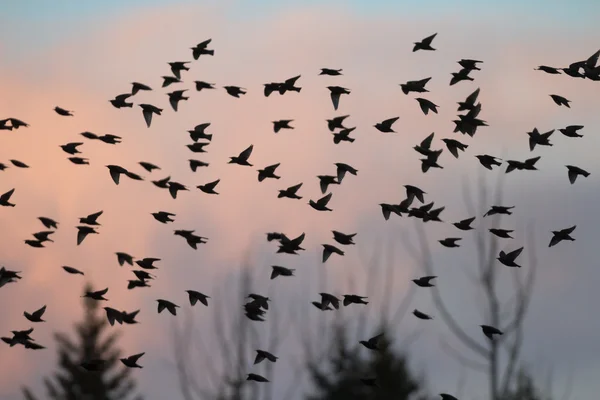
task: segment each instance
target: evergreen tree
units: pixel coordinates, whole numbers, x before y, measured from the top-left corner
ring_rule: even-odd
[[[54,335],[58,344],[59,364],[58,369],[53,378],[44,379],[48,398],[52,400],[124,400],[131,399],[136,388],[135,382],[130,376],[130,369],[124,366],[118,359],[122,357],[115,345],[119,335],[115,332],[105,335],[105,331],[108,326],[108,322],[99,306],[99,302],[89,298],[84,298],[85,315],[83,321],[76,325],[77,343],[61,332]],[[104,360],[102,370],[91,372],[79,366],[83,361]],[[28,389],[24,388],[23,392],[26,399],[35,399]],[[90,292],[92,287],[88,284],[85,290]],[[135,400],[140,400],[142,396],[138,396]]]
[[[385,331],[380,343],[381,350],[377,351],[369,350],[360,345],[350,344],[342,326],[337,326],[326,361],[322,363],[312,363],[308,366],[313,385],[316,393],[308,396],[309,400],[401,400],[425,398],[422,394],[420,381],[412,375],[405,356],[393,350],[386,338]],[[372,387],[364,384],[361,379],[375,378],[377,387]]]

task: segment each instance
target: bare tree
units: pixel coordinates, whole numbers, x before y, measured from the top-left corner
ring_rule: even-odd
[[[201,330],[195,326],[192,310],[184,310],[182,323],[173,326],[172,334],[174,355],[181,392],[185,400],[209,399],[222,400],[271,400],[273,396],[273,383],[263,385],[245,382],[260,342],[276,355],[284,341],[286,348],[296,348],[285,360],[278,360],[276,369],[272,363],[266,363],[265,377],[273,381],[277,370],[287,368],[282,364],[289,363],[290,368],[285,372],[293,378],[283,384],[283,395],[276,398],[293,398],[307,381],[309,369],[327,357],[342,328],[347,332],[350,327],[355,333],[350,335],[353,350],[357,350],[359,341],[383,331],[390,333],[397,329],[415,293],[412,285],[400,301],[394,298],[393,281],[396,268],[394,261],[394,246],[390,243],[382,253],[382,241],[375,241],[381,245],[375,249],[369,260],[359,251],[361,262],[366,279],[361,279],[364,285],[357,294],[369,297],[369,306],[344,307],[333,312],[317,310],[310,302],[319,299],[318,292],[331,292],[327,269],[318,258],[312,265],[316,271],[316,277],[310,274],[310,265],[303,266],[303,273],[295,276],[300,289],[299,295],[291,299],[288,295],[289,304],[282,304],[283,296],[273,295],[276,285],[270,285],[268,295],[274,299],[264,322],[250,321],[243,313],[242,306],[247,295],[252,292],[254,273],[259,272],[263,273],[260,279],[264,279],[264,272],[247,266],[236,272],[231,278],[237,280],[237,290],[231,290],[234,285],[225,281],[219,297],[210,303],[212,318]],[[348,292],[355,291],[357,277],[348,273]],[[407,336],[401,344],[406,345],[418,337],[419,331]],[[369,321],[371,315],[377,315],[377,320]],[[375,304],[371,298],[376,297]]]
[[[261,348],[276,353],[286,335],[289,324],[285,325],[281,322],[279,307],[270,306],[265,322],[252,321],[244,315],[243,306],[252,290],[254,268],[245,266],[224,281],[218,297],[208,299],[212,320],[201,329],[195,325],[194,310],[185,310],[181,324],[172,325],[172,342],[180,389],[185,400],[209,399],[222,400],[249,400],[268,399],[272,397],[272,386],[252,383],[245,380],[255,358],[255,350]],[[265,377],[272,380],[275,372],[271,363],[266,363]],[[237,281],[237,290],[230,290],[236,284],[228,281],[233,278]],[[267,297],[272,298],[271,287]]]
[[[430,288],[434,304],[442,320],[459,343],[477,357],[467,356],[446,341],[442,341],[443,348],[459,361],[464,366],[479,371],[486,371],[489,379],[489,400],[503,400],[514,387],[518,374],[523,336],[523,325],[532,296],[537,264],[535,255],[532,228],[528,225],[526,231],[525,250],[528,255],[528,260],[524,267],[509,270],[501,266],[496,260],[501,249],[500,239],[488,231],[488,227],[498,227],[502,216],[497,214],[485,219],[475,234],[477,267],[467,272],[483,295],[485,307],[483,324],[497,327],[503,331],[503,335],[484,344],[463,329],[444,300],[438,286]],[[465,202],[470,215],[482,216],[491,205],[502,205],[503,174],[498,178],[492,203],[482,176],[480,174],[477,207],[473,204],[468,185],[463,185]],[[413,246],[405,235],[404,241],[410,254],[422,267],[427,275],[435,275],[436,268],[426,235],[421,224],[415,224],[419,244],[418,249]],[[512,296],[503,301],[499,293],[504,289],[501,280],[511,274],[514,290]]]

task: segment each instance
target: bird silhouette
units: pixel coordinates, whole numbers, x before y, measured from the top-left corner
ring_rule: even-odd
[[[437,50],[430,46],[432,42],[435,37],[436,37],[437,33],[435,33],[418,42],[414,42],[414,46],[412,51],[415,52],[421,50],[425,50],[432,51]]]

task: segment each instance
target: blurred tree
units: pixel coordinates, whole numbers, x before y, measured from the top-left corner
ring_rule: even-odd
[[[59,358],[58,369],[53,378],[44,378],[48,398],[54,400],[119,400],[132,399],[136,388],[135,382],[130,376],[130,370],[120,363],[120,352],[115,346],[119,333],[112,332],[103,338],[108,322],[99,308],[98,302],[92,299],[84,298],[85,315],[83,321],[76,325],[77,343],[63,333],[55,333],[55,339],[58,344],[58,350]],[[80,366],[81,362],[91,360],[105,360],[104,366],[99,372],[89,372]],[[23,394],[27,400],[36,399],[28,388],[23,388]],[[91,285],[87,283],[85,291],[92,291]],[[141,400],[139,395],[134,399]]]
[[[354,399],[401,400],[421,398],[425,398],[421,391],[421,385],[418,379],[414,377],[409,369],[406,357],[401,353],[395,351],[386,338],[386,330],[382,331],[383,335],[379,341],[380,350],[376,351],[360,348],[349,342],[344,325],[338,324],[335,329],[336,333],[325,362],[315,363],[310,363],[308,367],[315,393],[306,397],[310,400],[332,400],[339,399],[350,400]],[[375,379],[376,387],[366,385],[360,379]]]

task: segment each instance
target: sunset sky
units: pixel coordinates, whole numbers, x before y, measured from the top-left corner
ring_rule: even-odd
[[[379,289],[366,294],[366,270],[360,265],[377,246],[390,244],[394,253],[392,310],[414,285],[409,280],[425,274],[402,246],[403,233],[415,239],[413,219],[394,217],[385,222],[378,203],[398,203],[405,198],[404,184],[416,185],[427,192],[426,201],[446,207],[441,218],[448,223],[471,217],[463,200],[463,182],[469,181],[473,191],[481,174],[490,187],[507,166],[488,172],[474,156],[481,153],[519,161],[540,155],[539,171],[515,171],[505,177],[504,204],[516,206],[513,215],[502,220],[502,227],[516,232],[506,251],[525,245],[525,225],[534,224],[535,246],[525,247],[522,272],[498,265],[509,290],[511,273],[525,273],[530,252],[537,256],[538,269],[533,298],[525,326],[523,361],[541,381],[552,371],[556,397],[570,389],[571,399],[593,399],[600,390],[600,358],[594,350],[597,346],[600,271],[595,250],[598,238],[600,190],[599,82],[533,71],[539,65],[562,67],[587,58],[600,48],[597,27],[599,1],[490,1],[297,0],[217,1],[84,1],[7,0],[0,7],[0,119],[16,117],[30,124],[29,128],[0,132],[0,162],[10,166],[0,173],[0,194],[15,187],[14,208],[0,207],[0,265],[22,273],[23,280],[0,288],[0,336],[34,326],[33,338],[49,348],[38,352],[0,345],[0,400],[20,399],[20,386],[27,384],[41,394],[43,377],[53,373],[56,359],[53,331],[73,332],[72,325],[82,317],[80,297],[87,277],[97,290],[109,287],[107,306],[128,310],[141,309],[136,326],[114,327],[124,333],[120,344],[127,355],[146,351],[134,375],[147,399],[180,399],[169,327],[191,310],[208,346],[215,341],[213,304],[221,303],[225,318],[242,312],[234,282],[245,262],[253,265],[253,292],[271,295],[276,310],[292,322],[291,303],[308,304],[312,320],[334,318],[310,306],[320,292],[367,295],[374,310],[384,301]],[[410,306],[435,316],[433,321],[421,321],[408,314],[397,329],[398,338],[421,332],[408,349],[415,370],[425,372],[429,393],[452,392],[466,375],[461,399],[482,399],[487,390],[485,376],[462,367],[440,347],[441,338],[464,350],[438,318],[428,290],[418,289]],[[425,227],[436,264],[437,283],[457,321],[482,345],[480,296],[468,277],[476,264],[472,232],[462,232],[447,223],[428,223]],[[116,251],[161,259],[152,287],[128,291],[125,287],[134,274],[117,264]],[[489,123],[472,138],[453,132],[457,104],[480,86],[481,118]],[[341,185],[332,186],[331,214],[315,211],[305,203],[322,197],[316,175],[335,174],[335,162],[345,162],[358,169],[358,176],[347,175]],[[301,350],[292,334],[280,351],[272,384],[277,399],[296,376],[291,365]],[[435,131],[434,148],[445,148],[439,162],[444,168],[420,173],[420,155],[411,148]],[[439,114],[423,115],[412,93],[404,96],[398,84],[432,76],[423,96],[439,105]],[[266,231],[306,236],[301,256],[275,255],[276,244],[266,242]],[[550,139],[554,146],[529,150],[527,132],[536,127],[542,132],[582,124],[582,138],[568,138],[556,131]],[[320,261],[322,243],[334,244],[330,230],[356,234],[357,245],[344,247],[345,257],[334,255],[323,265]],[[325,119],[348,114],[356,142],[334,145]],[[23,242],[42,229],[38,216],[54,217],[60,226],[45,249],[33,249]],[[186,131],[203,122],[212,122],[208,132],[214,135],[207,153],[193,154],[185,146],[192,143]],[[98,232],[76,247],[77,218],[102,210]],[[482,59],[481,70],[470,73],[476,81],[447,85],[461,58]],[[264,97],[262,84],[298,76],[302,92]],[[117,110],[107,101],[130,90],[132,81],[143,82],[155,90],[133,96],[134,108]],[[190,188],[175,200],[149,182],[169,175]],[[190,70],[182,73],[183,82],[161,89],[162,75],[170,75],[169,61],[192,61]],[[109,177],[107,164],[118,164],[146,178],[142,183],[122,177],[117,187]],[[90,166],[72,165],[58,145],[77,141]],[[194,252],[173,229],[190,229],[210,240]],[[548,248],[552,231],[574,226],[576,240]],[[147,129],[138,103],[151,103],[165,110]],[[123,143],[113,146],[79,136],[82,131],[123,136]],[[214,303],[190,309],[186,289],[194,289],[210,295]],[[470,146],[457,160],[449,154],[440,138],[454,138]],[[256,169],[280,162],[279,179],[258,183]],[[216,55],[193,60],[190,47],[209,38]],[[181,315],[157,314],[155,299],[166,298],[181,306]],[[227,161],[253,143],[252,167],[229,165]],[[189,101],[180,103],[177,114],[171,109],[166,92],[188,88]],[[353,93],[342,97],[338,111],[333,110],[328,85],[348,87]],[[296,277],[269,280],[271,264],[296,268]],[[302,182],[301,200],[277,199],[277,191]],[[436,32],[433,52],[412,52],[413,43]],[[46,323],[33,325],[22,316],[47,304]],[[396,115],[395,134],[381,134],[372,125]],[[566,165],[576,165],[592,173],[570,185]],[[165,210],[177,214],[173,224],[161,225],[149,213]],[[295,129],[274,134],[271,120],[292,119]],[[461,249],[446,249],[436,241],[448,237],[464,237]],[[218,196],[207,195],[194,187],[218,179]],[[237,100],[225,92],[223,85],[239,85],[249,92]],[[216,83],[217,90],[194,91],[194,79]],[[557,93],[572,101],[570,109],[556,105],[548,95]],[[211,164],[192,174],[187,162],[193,157]],[[322,67],[343,69],[343,77],[317,76]],[[86,277],[67,275],[60,267],[67,264],[85,271]],[[136,164],[144,160],[162,167],[150,174]],[[52,110],[56,105],[75,112],[73,117],[61,117]],[[30,169],[14,168],[9,159],[24,161]],[[324,272],[328,276],[324,289],[317,283]],[[375,325],[367,327],[364,336],[375,336]],[[305,381],[295,398],[311,388]],[[261,372],[263,367],[248,365],[248,372]],[[351,319],[356,309],[348,307],[343,313]],[[220,355],[213,350],[207,357],[218,361]],[[509,291],[500,293],[505,302],[512,296]],[[267,323],[257,327],[266,336]]]

